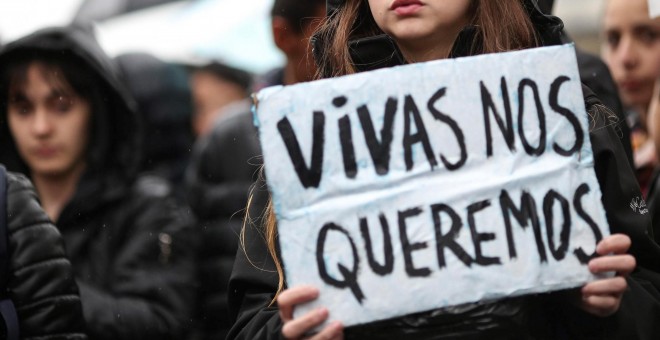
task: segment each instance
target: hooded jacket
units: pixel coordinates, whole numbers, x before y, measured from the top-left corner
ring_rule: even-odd
[[[191,125],[192,101],[187,72],[183,67],[165,62],[151,55],[143,53],[129,53],[118,56],[114,59],[120,69],[124,83],[137,102],[138,113],[143,119],[145,130],[142,140],[143,150],[143,155],[139,171],[155,174],[169,181],[175,190],[177,198],[183,201],[183,181],[185,169],[188,163],[190,152],[193,142],[193,137]]]
[[[651,238],[650,218],[630,209],[630,202],[642,196],[624,151],[606,109],[589,89],[584,87],[585,105],[593,118],[590,136],[595,159],[595,170],[603,195],[603,202],[612,233],[625,233],[632,238],[631,252],[637,259],[638,267],[628,281],[630,289],[625,292],[621,308],[615,315],[605,318],[591,316],[568,303],[567,296],[575,293],[568,291],[506,299],[492,303],[474,303],[346,328],[344,334],[347,339],[553,339],[561,338],[578,339],[656,339],[660,331],[655,324],[660,312],[660,248]],[[266,245],[261,219],[255,219],[245,230],[245,249],[239,250],[230,282],[230,305],[236,322],[227,339],[281,339],[281,322],[276,304],[272,303],[278,284],[278,276]],[[544,45],[560,44],[562,24],[558,18],[542,15],[534,0],[525,0],[526,7]],[[361,60],[356,64],[374,67],[385,67],[402,63],[402,58],[392,51],[382,54],[369,50],[370,42],[351,42],[353,60]],[[457,37],[452,57],[469,56],[475,31],[467,26]],[[264,203],[268,198],[266,186],[262,183],[256,186],[254,201]],[[329,12],[343,1],[328,1]],[[315,52],[320,53],[324,42],[316,40]],[[379,47],[387,46],[391,43],[379,43]],[[258,216],[259,212],[253,211],[251,216]],[[390,39],[385,36],[374,39]]]
[[[48,218],[40,206],[31,183],[26,177],[13,173],[7,173],[7,218],[9,257],[9,277],[7,286],[9,296],[15,305],[18,315],[21,339],[63,339],[80,340],[87,339],[80,300],[71,264],[66,256],[60,233]],[[0,338],[4,338],[4,323],[3,323]]]
[[[180,338],[188,321],[193,298],[194,260],[186,229],[188,222],[171,199],[168,184],[153,177],[137,177],[141,131],[133,103],[117,79],[115,66],[105,55],[91,35],[83,31],[71,28],[53,28],[40,31],[5,46],[0,53],[0,73],[7,72],[2,67],[15,60],[36,55],[58,55],[73,59],[95,79],[103,95],[93,107],[90,139],[87,148],[87,166],[77,185],[73,198],[66,204],[55,224],[61,232],[79,286],[83,310],[90,337],[94,339],[161,339]],[[9,170],[29,170],[19,156],[7,126],[7,83],[5,75],[0,86],[0,161],[6,164]]]

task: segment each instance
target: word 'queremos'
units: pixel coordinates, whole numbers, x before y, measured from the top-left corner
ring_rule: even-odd
[[[394,246],[400,246],[406,273],[409,277],[429,277],[432,270],[439,270],[447,266],[445,252],[451,252],[465,267],[502,265],[503,260],[498,256],[491,256],[483,252],[482,244],[486,242],[495,242],[504,239],[510,260],[517,258],[516,241],[514,236],[516,227],[533,233],[540,264],[547,262],[549,256],[560,262],[570,253],[578,259],[580,263],[585,264],[597,254],[587,254],[580,244],[571,244],[570,239],[573,213],[589,226],[596,243],[604,238],[599,227],[591,216],[583,209],[582,198],[591,190],[585,182],[577,188],[573,197],[565,197],[552,189],[544,195],[542,202],[537,203],[530,193],[522,191],[518,204],[506,190],[502,190],[500,196],[494,200],[483,200],[475,202],[461,210],[443,203],[438,203],[425,207],[413,207],[398,211],[396,221],[389,221],[383,213],[379,213],[380,235],[374,237],[382,237],[383,249],[374,249],[372,240],[377,228],[370,225],[367,218],[360,218],[357,222],[360,231],[358,235],[352,233],[342,226],[333,222],[326,223],[320,230],[316,244],[316,257],[320,277],[328,284],[341,289],[349,288],[360,303],[367,297],[358,282],[358,277],[363,265],[377,275],[384,276],[393,273],[395,261]],[[326,261],[326,241],[330,233],[341,233],[352,250],[353,263],[336,263],[337,268],[342,277],[337,279],[329,273]],[[407,229],[407,221],[411,219],[422,218],[425,216],[434,222],[428,226],[433,229],[435,243],[423,242],[410,242]],[[475,216],[487,209],[496,209],[501,212],[503,228],[500,234],[480,232]],[[420,267],[415,264],[412,256],[414,252],[432,249],[437,260],[437,268]],[[457,242],[457,237],[467,225],[471,238],[469,249]],[[357,246],[363,246],[366,250],[366,266],[357,251]],[[390,228],[398,228],[399,239],[393,241]],[[443,225],[443,214],[452,222]],[[555,215],[555,206],[560,207],[560,216]],[[559,243],[555,243],[558,234]],[[593,249],[593,243],[587,246]],[[383,259],[380,263],[377,258]]]

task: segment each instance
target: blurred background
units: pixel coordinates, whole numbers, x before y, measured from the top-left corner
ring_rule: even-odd
[[[269,13],[273,0],[244,0],[240,2],[229,0],[8,0],[0,2],[0,42],[5,44],[44,26],[59,25],[74,23],[94,30],[100,43],[111,57],[126,53],[146,52],[168,61],[186,64],[202,64],[210,60],[216,60],[235,67],[257,73],[261,73],[283,63],[284,58],[272,41]]]
[[[6,0],[0,2],[0,42],[7,43],[44,26],[65,24],[74,22],[81,25],[86,25],[95,30],[101,44],[111,56],[132,52],[147,52],[167,61],[191,64],[201,64],[209,60],[219,60],[229,65],[256,73],[261,73],[284,62],[284,58],[272,42],[269,25],[269,10],[273,0],[243,0],[239,2],[228,0]],[[556,0],[556,14],[565,20],[567,29],[579,46],[591,52],[599,53],[599,24],[602,11],[602,0]]]

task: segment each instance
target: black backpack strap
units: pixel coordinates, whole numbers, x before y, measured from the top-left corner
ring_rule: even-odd
[[[8,235],[7,210],[7,180],[6,171],[4,167],[0,165],[0,299],[0,312],[5,323],[7,333],[6,340],[19,340],[19,326],[18,319],[15,307],[12,301],[8,296],[8,280],[11,274],[9,268],[9,259],[10,253],[8,247]]]

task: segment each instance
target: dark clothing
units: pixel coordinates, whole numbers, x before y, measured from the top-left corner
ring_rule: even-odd
[[[144,122],[145,130],[142,142],[144,151],[139,171],[157,175],[169,181],[172,185],[177,198],[184,203],[184,194],[183,189],[184,173],[188,163],[193,142],[193,137],[191,125],[192,101],[187,72],[182,67],[164,62],[149,54],[137,53],[119,55],[115,60],[119,66],[124,83],[137,102],[137,109]]]
[[[78,282],[84,315],[90,337],[94,339],[181,339],[186,324],[189,320],[193,300],[194,264],[193,250],[186,229],[188,222],[172,200],[169,185],[152,177],[137,178],[141,135],[139,122],[131,99],[117,80],[114,64],[105,56],[91,36],[84,32],[73,29],[48,29],[36,33],[6,46],[0,53],[0,67],[35,56],[50,56],[71,58],[76,61],[87,77],[92,77],[102,97],[90,103],[92,110],[92,126],[85,172],[78,182],[74,196],[65,206],[55,224],[61,233]],[[0,158],[11,170],[25,166],[17,153],[13,140],[9,138],[0,145]],[[6,102],[7,92],[5,87],[0,93],[0,102]],[[3,124],[1,136],[9,136],[7,126]]]
[[[653,226],[654,238],[656,243],[660,244],[660,168],[656,167],[652,176],[652,180],[649,186],[647,205],[653,219]]]
[[[243,223],[243,213],[248,200],[249,190],[259,170],[260,158],[255,157],[260,154],[256,133],[248,106],[248,110],[226,115],[219,119],[210,133],[196,142],[190,166],[186,176],[187,198],[196,217],[201,239],[198,255],[200,277],[198,290],[200,307],[197,316],[201,325],[200,333],[194,339],[223,339],[231,325],[227,303],[227,287],[239,241],[239,236]]]
[[[207,339],[224,338],[232,324],[232,319],[229,314],[227,298],[228,284],[237,250],[239,251],[239,236],[243,223],[244,210],[247,204],[251,186],[256,180],[262,164],[261,150],[249,103],[243,105],[233,106],[234,111],[222,116],[215,124],[211,132],[196,142],[190,164],[186,174],[187,199],[199,222],[202,234],[199,257],[201,279],[199,288],[201,308],[199,317],[203,325],[203,331]],[[255,86],[261,88],[281,84],[283,80],[283,69],[276,69],[259,78]],[[252,202],[253,216],[260,216],[266,207],[265,203]]]
[[[9,234],[10,266],[11,275],[8,282],[9,295],[16,307],[20,325],[20,339],[88,339],[84,333],[85,325],[79,296],[71,265],[65,253],[61,235],[40,206],[30,180],[21,175],[8,173],[7,210],[7,222]],[[4,338],[4,325],[3,323],[0,338]]]
[[[630,163],[631,168],[634,168],[630,135],[630,129],[627,124],[622,103],[620,99],[616,85],[607,66],[599,57],[577,49],[577,57],[579,70],[582,83],[591,89],[602,102],[607,107],[616,114],[617,122],[613,122],[615,131],[619,137],[619,139]]]

